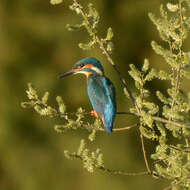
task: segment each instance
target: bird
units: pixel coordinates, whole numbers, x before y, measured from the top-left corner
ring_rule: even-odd
[[[91,112],[92,115],[96,117],[101,119],[104,125],[104,128],[107,133],[112,133],[115,117],[117,112],[116,101],[116,95],[115,88],[113,84],[110,79],[106,77],[104,73],[104,69],[99,60],[93,57],[88,57],[82,59],[75,63],[71,70],[59,75],[59,78],[63,78],[70,75],[75,74],[82,74],[86,75],[87,81],[87,93],[91,104],[93,109]]]

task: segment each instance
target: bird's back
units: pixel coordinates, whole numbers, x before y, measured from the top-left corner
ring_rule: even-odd
[[[112,132],[113,124],[115,118],[116,110],[115,91],[115,89],[112,83],[107,77],[98,75],[96,74],[91,74],[88,79],[88,81],[87,90],[90,101],[94,110],[103,116],[104,123],[106,131],[109,133],[111,133]]]

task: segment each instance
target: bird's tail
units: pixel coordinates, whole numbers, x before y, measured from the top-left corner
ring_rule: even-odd
[[[106,122],[104,117],[102,117],[103,125],[104,123],[104,128],[107,133],[112,133],[113,124],[111,124],[111,125]]]
[[[112,127],[108,126],[105,126],[105,131],[108,133],[112,133]]]

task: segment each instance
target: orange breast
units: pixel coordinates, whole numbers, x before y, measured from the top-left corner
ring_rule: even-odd
[[[92,68],[94,66],[92,64],[88,64],[83,67],[84,68]],[[87,82],[88,84],[88,79],[91,74],[92,73],[88,73],[86,74],[87,78]]]

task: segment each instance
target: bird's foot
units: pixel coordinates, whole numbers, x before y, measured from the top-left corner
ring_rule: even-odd
[[[92,116],[98,117],[98,115],[96,111],[94,110],[92,110],[91,113]]]

